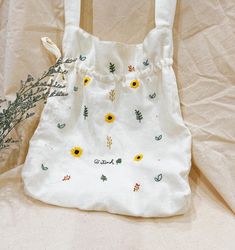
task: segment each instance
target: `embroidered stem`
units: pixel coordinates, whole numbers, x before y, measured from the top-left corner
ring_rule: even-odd
[[[136,118],[140,123],[143,118],[142,114],[139,110],[135,110]]]
[[[107,138],[107,146],[110,150],[111,149],[112,143],[112,137],[111,136],[107,136],[106,140]]]
[[[114,89],[110,91],[109,94],[109,98],[113,103],[115,99],[115,90]]]
[[[84,111],[83,114],[85,121],[88,116],[88,109],[85,105],[84,107]]]
[[[139,191],[140,187],[140,184],[136,183],[133,190],[134,192]]]
[[[110,61],[109,69],[111,73],[114,73],[116,69],[115,68],[115,64],[112,64]]]

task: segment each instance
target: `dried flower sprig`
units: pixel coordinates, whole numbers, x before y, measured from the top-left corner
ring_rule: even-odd
[[[35,114],[35,112],[31,112],[30,110],[35,107],[37,102],[44,100],[44,104],[48,97],[61,96],[65,96],[69,94],[60,90],[66,87],[65,85],[57,82],[55,79],[57,74],[63,75],[69,72],[61,67],[63,64],[72,63],[78,59],[67,59],[63,61],[62,58],[59,58],[56,63],[43,73],[41,77],[35,80],[31,75],[28,75],[26,80],[21,82],[21,86],[20,90],[16,93],[16,97],[13,102],[9,101],[6,108],[0,111],[0,150],[4,148],[9,147],[10,143],[15,143],[16,141],[11,138],[7,138],[12,130],[21,122],[29,118]],[[50,80],[48,80],[49,77],[54,77]],[[6,101],[1,99],[1,103]],[[53,91],[50,91],[52,87]]]

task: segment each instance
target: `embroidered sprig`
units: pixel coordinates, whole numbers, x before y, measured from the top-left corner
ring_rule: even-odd
[[[111,149],[112,143],[112,137],[111,136],[107,136],[106,141],[107,139],[107,146],[110,150]]]
[[[115,68],[115,64],[114,64],[110,62],[109,67],[110,72],[113,73],[114,73],[116,69]]]
[[[141,124],[141,121],[143,118],[142,114],[139,110],[135,110],[136,118]]]
[[[140,184],[136,183],[133,190],[134,192],[139,191],[140,187]]]
[[[83,114],[85,121],[88,116],[88,110],[87,106],[84,106],[84,109]]]
[[[113,88],[109,93],[109,98],[113,103],[115,99],[115,91]]]

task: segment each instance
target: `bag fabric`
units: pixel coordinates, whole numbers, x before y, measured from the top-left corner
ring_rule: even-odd
[[[48,99],[43,111],[37,128],[30,142],[28,153],[22,171],[25,193],[30,196],[47,203],[65,207],[71,207],[86,210],[106,211],[118,214],[147,217],[160,217],[176,215],[185,213],[189,207],[191,193],[188,181],[188,176],[191,165],[191,135],[182,118],[175,75],[172,66],[173,49],[172,30],[176,4],[176,0],[155,0],[155,19],[156,27],[149,32],[141,44],[128,44],[111,41],[103,41],[80,28],[80,1],[65,0],[65,31],[63,41],[63,57],[53,42],[47,38],[42,38],[43,45],[57,57],[57,67],[62,68],[50,77],[49,82],[54,82],[65,86],[66,95]],[[53,93],[52,86],[49,93]]]

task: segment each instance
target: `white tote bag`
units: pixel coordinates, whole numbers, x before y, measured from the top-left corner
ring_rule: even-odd
[[[172,66],[173,45],[172,40],[172,29],[175,11],[176,0],[155,0],[155,17],[156,27],[149,32],[141,44],[128,44],[110,41],[103,41],[80,28],[80,0],[65,0],[65,30],[63,42],[63,58],[55,44],[47,38],[42,38],[44,46],[57,57],[57,67],[65,71],[56,71],[48,81],[66,85],[66,95],[48,99],[41,116],[39,124],[30,142],[29,149],[23,169],[22,174],[26,194],[44,202],[60,206],[78,208],[84,210],[97,210],[126,215],[148,217],[161,217],[182,214],[189,208],[190,200],[190,189],[188,181],[188,176],[191,164],[191,134],[184,124],[181,114],[176,80]],[[54,93],[52,87],[49,93]]]

